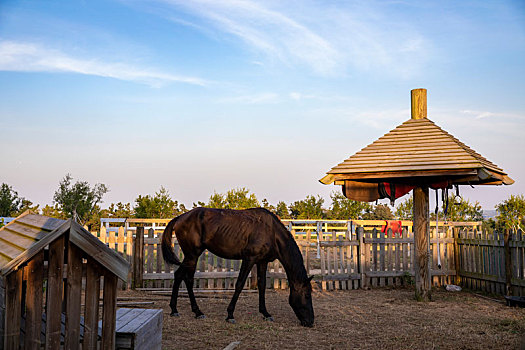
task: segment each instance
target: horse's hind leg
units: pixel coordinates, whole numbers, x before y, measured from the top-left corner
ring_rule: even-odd
[[[184,258],[183,262],[183,266],[185,266],[185,270],[184,279],[187,289],[192,311],[195,313],[195,318],[205,318],[205,315],[201,311],[198,306],[194,294],[193,289],[194,277],[198,256],[195,258]]]
[[[265,320],[272,321],[274,320],[272,316],[267,312],[265,301],[266,277],[267,267],[268,263],[266,262],[258,262],[257,265],[257,282],[259,294],[259,311],[263,316]]]
[[[170,302],[171,312],[170,316],[179,316],[179,314],[177,310],[177,304],[178,296],[180,285],[183,280],[184,274],[185,274],[184,269],[184,265],[182,265],[175,271],[174,276],[174,281],[173,285],[171,298]]]
[[[254,261],[248,260],[243,260],[241,266],[239,274],[235,286],[235,291],[231,301],[227,309],[228,315],[226,320],[232,323],[236,323],[233,315],[235,309],[236,303],[245,283],[249,273],[254,264]]]

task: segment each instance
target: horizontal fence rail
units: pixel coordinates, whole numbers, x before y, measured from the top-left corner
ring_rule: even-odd
[[[414,267],[414,240],[411,221],[401,221],[399,230],[385,229],[387,223],[383,220],[281,220],[295,238],[301,251],[308,274],[313,275],[323,289],[352,289],[380,286],[413,285]],[[501,294],[525,295],[525,238],[521,231],[502,233],[484,233],[481,229],[481,222],[439,222],[437,232],[435,222],[430,222],[430,264],[433,285],[460,284],[468,288]],[[128,287],[145,288],[171,288],[175,266],[167,265],[162,258],[160,238],[169,219],[101,219],[101,229],[95,235],[110,247],[121,253],[132,265]],[[240,269],[240,261],[224,259],[205,251],[199,259],[195,276],[195,287],[210,289],[233,289]],[[288,288],[285,271],[277,259],[268,266],[267,287],[277,289]],[[248,287],[254,287],[256,278],[254,269],[248,281]],[[174,238],[174,250],[182,260],[183,254]]]

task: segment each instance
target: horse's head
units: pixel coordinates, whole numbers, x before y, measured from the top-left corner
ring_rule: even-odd
[[[299,320],[302,326],[309,327],[313,327],[314,321],[314,312],[312,304],[312,297],[311,295],[312,289],[310,281],[311,281],[312,277],[311,277],[302,282],[300,282],[291,284],[290,289],[289,303]]]

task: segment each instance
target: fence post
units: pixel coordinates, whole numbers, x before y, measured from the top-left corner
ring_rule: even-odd
[[[461,269],[459,257],[459,246],[458,242],[459,234],[459,228],[453,226],[452,231],[453,229],[454,247],[454,264],[456,272],[455,279],[455,284],[459,286],[461,282],[461,278],[460,273]]]
[[[504,243],[505,265],[505,269],[506,291],[506,295],[512,295],[512,274],[511,253],[510,249],[509,238],[510,234],[509,229],[505,229],[504,234]]]
[[[368,285],[368,283],[365,271],[366,267],[365,253],[364,230],[365,229],[361,226],[357,227],[356,231],[358,236],[359,242],[359,251],[358,266],[358,270],[360,274],[361,282],[361,288],[366,288]]]
[[[136,232],[136,236],[134,240],[133,251],[133,281],[132,288],[134,289],[142,287],[143,281],[144,257],[144,227],[137,227]]]

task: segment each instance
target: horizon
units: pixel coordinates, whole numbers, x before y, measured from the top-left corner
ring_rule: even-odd
[[[206,201],[213,192],[224,193],[229,189],[246,187],[261,200],[290,203],[318,194],[330,204],[330,193],[341,188],[318,183],[328,170],[410,118],[410,89],[426,88],[428,92],[428,118],[505,171],[516,183],[510,186],[461,186],[461,195],[489,210],[512,195],[525,194],[525,139],[522,134],[525,129],[525,4],[520,1],[482,2],[406,2],[354,1],[339,3],[259,1],[163,0],[63,2],[6,1],[0,5],[0,121],[2,125],[0,182],[9,184],[19,195],[41,205],[52,204],[53,193],[67,172],[77,181],[106,184],[109,189],[102,204],[131,203],[140,195],[153,195],[163,185],[174,199],[189,207],[196,201]]]

